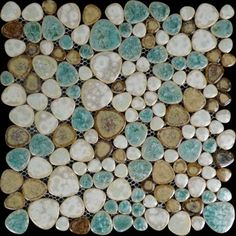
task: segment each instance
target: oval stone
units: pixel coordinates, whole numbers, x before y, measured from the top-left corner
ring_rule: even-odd
[[[162,145],[157,138],[153,137],[148,137],[143,144],[142,147],[141,152],[142,150],[142,156],[145,160],[150,161],[154,161],[158,160],[162,158],[164,154],[164,150]]]
[[[187,75],[187,79],[186,81],[188,85],[194,88],[199,89],[204,89],[206,87],[207,83],[206,79],[203,73],[199,70],[193,70]]]
[[[22,23],[16,20],[17,21],[11,21],[3,25],[1,29],[1,33],[7,38],[20,38],[22,36],[23,32],[23,27]]]
[[[182,92],[179,86],[175,83],[171,81],[165,81],[161,86],[158,91],[159,100],[165,103],[170,104],[176,104],[180,102],[181,102],[182,98]]]
[[[146,75],[144,73],[140,72],[136,72],[132,74],[125,80],[126,88],[127,92],[134,96],[139,96],[143,95],[146,89],[147,83]]]
[[[25,24],[23,29],[25,36],[27,39],[29,41],[33,43],[37,43],[41,40],[42,36],[42,30],[41,25],[37,22],[29,22]]]
[[[11,194],[7,196],[7,197],[4,201],[4,207],[11,210],[16,210],[24,208],[25,204],[25,202],[24,195],[20,192],[15,192]]]
[[[89,41],[92,48],[96,51],[108,51],[116,49],[120,45],[121,39],[119,32],[115,25],[109,21],[105,19],[104,19],[97,21],[93,26],[91,30],[90,39]]]
[[[9,214],[5,221],[5,225],[7,229],[11,232],[15,234],[24,234],[26,231],[28,227],[29,223],[29,219],[27,211],[23,210],[24,209],[19,209]]]
[[[168,148],[174,149],[174,148],[178,147],[182,139],[182,132],[179,128],[173,127],[165,127],[158,131],[158,132],[157,136],[161,143],[163,145]]]
[[[149,6],[149,10],[151,14],[156,20],[161,22],[165,20],[168,16],[170,13],[170,9],[168,5],[162,2],[152,2]]]
[[[102,171],[95,173],[93,176],[93,181],[96,188],[101,189],[106,189],[113,180],[113,174],[107,171]]]
[[[187,60],[187,64],[188,68],[192,69],[190,70],[197,69],[202,69],[206,67],[208,63],[208,61],[207,57],[205,57],[202,53],[198,52],[192,52],[188,55]]]
[[[61,38],[65,33],[65,28],[62,23],[58,20],[58,18],[54,16],[48,16],[50,15],[43,17],[42,27],[43,35],[45,39],[51,41],[55,41]]]
[[[190,123],[196,127],[204,127],[209,125],[211,121],[211,117],[208,111],[207,111],[203,109],[201,110],[200,110],[196,112],[191,116]]]
[[[117,232],[122,232],[126,231],[132,226],[133,222],[133,220],[131,216],[125,215],[117,215],[113,218],[113,222],[114,228]]]
[[[93,73],[98,79],[107,84],[113,83],[117,78],[120,73],[121,69],[122,61],[121,57],[116,53],[112,52],[102,52],[97,54],[93,57],[92,58],[90,62],[90,66]]]
[[[69,163],[70,161],[70,156],[69,151],[65,148],[62,147],[57,149],[50,155],[49,159],[50,163],[56,166],[63,165],[65,165]]]
[[[124,12],[122,6],[118,3],[113,3],[109,5],[108,5],[105,10],[105,14],[108,19],[114,24],[116,25],[120,25],[124,20]]]
[[[20,55],[25,52],[26,48],[26,45],[24,41],[16,39],[9,39],[5,42],[4,46],[6,54],[10,57],[16,57]]]
[[[71,221],[70,224],[70,231],[75,234],[82,235],[87,234],[90,230],[90,223],[89,219],[83,216],[83,217],[78,218]]]
[[[84,106],[87,110],[92,111],[96,111],[106,106],[111,102],[112,98],[113,95],[111,90],[107,85],[100,81],[95,79],[90,79],[83,83],[83,85],[81,91],[81,99]]]
[[[28,5],[23,9],[22,13],[22,17],[27,21],[40,21],[43,17],[44,15],[43,10],[40,4],[36,3],[32,3]]]
[[[141,145],[142,145],[146,138],[147,134],[147,127],[143,124],[139,122],[132,122],[128,124],[127,125],[125,129],[125,135],[129,144],[132,146],[137,147]]]
[[[146,179],[150,176],[152,170],[152,166],[150,162],[145,160],[133,160],[135,161],[131,161],[128,165],[129,176],[136,182],[141,182]]]
[[[112,105],[115,109],[116,110],[120,112],[125,112],[128,108],[130,105],[132,100],[132,96],[127,92],[123,92],[125,93],[121,93],[114,96],[112,100]]]
[[[232,148],[235,142],[235,136],[236,136],[234,131],[230,129],[224,131],[218,135],[216,140],[219,147],[225,150],[228,150]]]
[[[91,231],[96,234],[101,235],[107,235],[112,232],[113,227],[112,220],[109,214],[104,211],[101,211],[97,213],[93,216],[91,223]]]
[[[48,97],[41,93],[33,93],[35,94],[31,94],[27,96],[27,102],[30,106],[31,107],[35,110],[38,111],[43,110],[47,107],[48,103]]]
[[[171,15],[163,22],[163,26],[162,26],[165,32],[166,32],[170,35],[175,35],[180,31],[182,24],[182,19],[180,15],[178,14],[173,14]]]
[[[231,36],[233,32],[233,27],[232,23],[228,20],[220,20],[214,24],[211,28],[211,30],[212,34],[219,38],[227,38]]]
[[[7,1],[9,2],[6,2],[3,6],[1,10],[1,19],[6,22],[12,21],[17,19],[19,18],[21,14],[21,10],[17,3],[12,1]]]
[[[206,181],[202,178],[197,176],[195,177],[191,177],[189,180],[188,184],[188,188],[189,192],[192,197],[200,197],[205,189],[206,187]]]
[[[204,208],[203,215],[204,219],[205,219],[208,226],[213,230],[218,233],[225,233],[232,227],[235,217],[235,212],[234,208],[231,203],[225,202],[215,202],[217,203],[212,203],[208,205]]]

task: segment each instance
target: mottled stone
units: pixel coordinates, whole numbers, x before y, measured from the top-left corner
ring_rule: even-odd
[[[172,65],[173,64],[171,64],[167,62],[165,63],[159,63],[154,65],[152,70],[154,75],[160,79],[164,81],[167,81],[171,79],[174,73],[174,69]]]
[[[165,207],[166,205],[166,210],[171,213],[176,213],[180,211],[181,209],[181,204],[176,200],[172,198],[173,199],[171,199],[167,201]]]
[[[45,94],[39,93],[32,93],[34,94],[29,94],[27,97],[27,102],[34,110],[39,111],[46,109],[46,108],[48,104],[48,100],[47,96],[43,95]]]
[[[51,57],[53,58],[57,61],[61,61],[65,60],[66,56],[66,52],[63,48],[59,47],[54,47],[53,52],[52,50]]]
[[[187,168],[187,172],[189,176],[196,176],[200,174],[202,170],[202,166],[199,164],[195,162],[191,162],[193,163],[188,163]]]
[[[14,192],[16,193],[13,193],[7,196],[7,197],[4,202],[4,207],[11,210],[16,210],[24,208],[25,204],[25,200],[23,194],[19,192]]]
[[[158,21],[162,22],[162,21],[166,20],[166,19],[170,13],[170,9],[168,5],[162,2],[152,2],[149,6],[149,10],[151,15]]]
[[[210,84],[211,83],[214,84],[218,82],[222,77],[224,73],[224,67],[223,69],[222,65],[216,63],[212,63],[210,64],[206,67],[205,74],[206,78]]]
[[[188,55],[187,60],[187,66],[191,69],[202,69],[206,67],[208,63],[208,59],[201,53],[199,52],[192,52]]]
[[[37,22],[29,22],[24,25],[23,31],[25,35],[25,36],[28,40],[29,41],[33,43],[37,43],[41,40],[42,36],[42,30],[41,25]]]
[[[19,18],[21,14],[21,10],[17,3],[16,3],[12,1],[9,1],[5,3],[2,7],[0,15],[1,15],[1,19],[6,22],[12,21],[17,19]]]
[[[165,31],[170,35],[176,35],[180,31],[182,23],[182,19],[180,15],[178,14],[173,14],[169,16],[163,23],[163,27],[164,31]]]
[[[24,87],[26,92],[31,94],[34,93],[39,92],[41,88],[41,81],[39,77],[34,73],[31,73],[24,79],[23,86]]]
[[[202,178],[197,176],[195,177],[191,177],[189,180],[188,185],[188,189],[190,193],[191,196],[194,197],[200,197],[205,189],[206,187],[206,181]]]
[[[233,32],[233,27],[232,23],[228,20],[220,20],[214,24],[211,28],[211,30],[212,34],[219,38],[226,38],[230,37]]]
[[[105,14],[108,19],[114,24],[116,25],[120,25],[124,20],[124,12],[122,6],[118,3],[113,3],[109,5],[108,5],[105,10]]]
[[[83,216],[84,217],[80,217],[71,221],[70,224],[70,231],[75,234],[79,235],[83,235],[87,234],[90,230],[90,223],[89,219]]]
[[[209,112],[203,109],[200,110],[194,113],[191,117],[190,122],[193,126],[198,127],[204,127],[209,125],[211,121],[211,118]]]
[[[73,65],[77,65],[79,64],[81,60],[80,53],[77,51],[73,49],[71,50],[67,53],[66,58],[67,62],[68,62]]]
[[[155,43],[155,38],[153,34],[148,34],[150,33],[146,34],[142,39],[141,42],[143,47],[149,49],[154,48],[156,41]]]
[[[219,188],[221,189],[217,192],[217,196],[218,200],[222,201],[223,202],[227,202],[231,200],[232,198],[232,194],[228,188],[222,187],[224,188]]]
[[[45,13],[49,15],[51,15],[55,13],[56,13],[57,9],[57,3],[53,0],[46,0],[42,2],[42,7]]]
[[[215,153],[214,154],[214,159],[216,163],[217,166],[221,168],[223,167],[227,167],[228,166],[234,162],[234,154],[231,152],[224,150],[220,150]]]
[[[100,211],[94,215],[91,222],[91,231],[96,234],[101,235],[106,235],[110,233],[111,233],[113,227],[112,220],[109,214],[104,211]]]
[[[106,189],[110,184],[113,180],[114,178],[113,174],[109,172],[105,171],[101,171],[96,173],[93,175],[93,181],[96,188],[101,189]]]
[[[113,222],[114,228],[117,232],[122,232],[126,231],[132,226],[133,222],[133,220],[131,216],[125,215],[117,215],[113,218]]]
[[[0,81],[3,86],[8,86],[12,84],[13,82],[14,84],[14,77],[11,73],[7,71],[3,71],[0,76]]]
[[[223,168],[219,168],[218,170],[217,168],[216,174],[218,178],[221,182],[225,182],[229,181],[230,177],[231,179],[232,174],[230,170],[231,169]]]
[[[163,62],[167,60],[168,55],[165,47],[161,45],[155,47],[150,50],[149,51],[147,54],[147,58],[149,61],[149,62],[154,64]]]
[[[160,185],[156,186],[156,187],[154,191],[154,195],[157,201],[161,203],[165,203],[174,195],[175,191],[174,187],[170,185]]]
[[[82,17],[83,21],[86,25],[92,25],[98,21],[101,17],[101,11],[96,5],[92,4],[87,4],[89,5],[86,5],[83,11]]]
[[[197,215],[202,213],[204,205],[201,199],[197,198],[191,198],[189,199],[183,203],[183,208],[192,215]]]
[[[23,32],[23,24],[21,22],[17,21],[11,21],[3,25],[1,29],[1,33],[2,33],[4,37],[9,38],[20,38],[22,36]]]
[[[226,53],[225,55],[224,53],[221,59],[221,62],[224,67],[230,67],[234,65],[236,61],[236,59],[234,55],[229,53]]]
[[[22,17],[27,21],[40,21],[43,17],[43,11],[41,5],[40,5],[37,3],[32,3],[28,5],[23,9],[22,13]]]
[[[113,149],[111,144],[108,142],[101,140],[97,142],[95,146],[95,156],[101,160],[105,159],[105,158],[111,154],[112,150]]]

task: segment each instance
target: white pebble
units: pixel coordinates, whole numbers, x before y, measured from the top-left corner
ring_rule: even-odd
[[[150,123],[150,128],[154,131],[160,130],[160,129],[164,127],[165,123],[162,118],[161,118],[157,116],[153,117]]]
[[[120,164],[118,164],[115,169],[114,172],[115,176],[119,178],[125,178],[128,174],[128,169],[126,165],[122,163]]]
[[[203,217],[199,216],[193,216],[191,220],[192,224],[192,227],[195,231],[199,231],[203,229],[205,225],[205,219]]]
[[[105,158],[102,162],[102,168],[107,171],[111,172],[115,170],[115,166],[116,166],[115,162],[113,158],[107,157],[109,158]]]
[[[208,129],[204,127],[199,127],[201,128],[197,128],[196,131],[196,137],[202,142],[206,141],[208,139],[209,135],[209,131]]]
[[[144,99],[141,97],[134,97],[131,103],[131,107],[138,111],[140,111],[144,109],[146,105]]]
[[[21,14],[21,10],[17,3],[12,1],[9,1],[5,3],[2,8],[1,11],[0,15],[2,20],[6,22],[12,21],[17,19],[19,18]]]
[[[233,42],[232,39],[228,38],[224,38],[226,39],[223,39],[219,42],[218,47],[223,53],[228,53],[232,50],[233,46]]]
[[[20,55],[25,52],[26,48],[26,45],[24,41],[17,39],[9,39],[5,42],[4,46],[6,54],[10,57],[16,57]]]
[[[156,104],[152,106],[152,110],[155,115],[161,117],[165,116],[166,112],[166,105],[163,103],[160,102],[156,103]]]
[[[38,111],[43,110],[47,107],[48,103],[48,99],[44,94],[40,93],[36,93],[32,94],[29,94],[27,97],[27,102],[34,110]]]
[[[214,178],[212,179],[207,180],[207,187],[210,191],[214,192],[218,192],[221,187],[221,181],[217,179]]]
[[[126,87],[126,91],[130,93],[131,95],[136,96],[142,96],[144,93],[146,89],[147,82],[146,75],[144,73],[140,72],[136,72],[131,75],[125,80]]]
[[[139,38],[143,38],[145,36],[146,32],[146,27],[144,23],[138,23],[134,25],[133,28],[133,35]]]
[[[169,40],[169,36],[166,32],[162,30],[158,30],[155,37],[156,39],[156,43],[159,45],[163,45],[167,44]]]
[[[234,9],[231,5],[227,4],[223,6],[220,11],[220,17],[223,19],[229,19],[233,17],[235,13]]]
[[[78,45],[83,45],[87,43],[89,39],[90,33],[90,29],[87,25],[83,24],[79,26],[72,31],[71,35],[71,39]]]
[[[43,9],[42,8],[40,4],[36,3],[32,3],[28,5],[23,9],[22,13],[22,17],[27,21],[38,21],[42,20],[42,19],[44,15]]]
[[[202,170],[201,174],[203,178],[209,180],[207,179],[211,179],[215,177],[216,173],[216,172],[215,168],[214,168],[210,166],[204,166],[202,169]]]
[[[196,131],[195,127],[191,125],[184,125],[182,128],[182,134],[185,139],[190,139],[195,135],[195,131]]]
[[[126,151],[127,158],[130,160],[136,160],[140,158],[141,156],[141,151],[136,147],[128,147],[128,149]]]
[[[134,63],[130,61],[124,61],[122,65],[122,66],[121,70],[123,75],[126,76],[128,76],[134,73],[136,69],[136,67]]]
[[[67,231],[69,228],[69,219],[66,217],[62,216],[60,217],[59,217],[56,223],[56,229],[60,231]]]
[[[232,148],[235,142],[235,131],[231,129],[229,129],[222,132],[222,133],[218,135],[216,140],[219,147],[225,150],[228,150]]]
[[[230,121],[231,117],[231,113],[230,111],[226,109],[221,109],[223,110],[218,111],[215,116],[216,116],[216,118],[219,122],[224,123],[228,123]]]
[[[204,152],[199,156],[198,161],[198,163],[202,166],[207,166],[212,164],[213,162],[213,158],[211,154],[206,152]]]
[[[79,67],[79,75],[80,79],[84,81],[89,79],[92,78],[93,74],[90,68],[86,66],[83,66]]]
[[[70,155],[67,149],[65,148],[58,148],[49,156],[49,160],[51,164],[56,166],[65,165],[69,163],[70,161]]]
[[[210,84],[206,86],[203,91],[203,95],[207,98],[213,98],[217,96],[218,92],[218,90],[215,85],[211,84]]]
[[[175,83],[179,85],[183,85],[185,83],[187,76],[185,71],[178,71],[176,72],[175,72],[172,78]]]
[[[195,177],[191,177],[188,182],[188,188],[189,192],[192,197],[200,197],[205,189],[206,187],[206,181],[202,178],[198,176],[193,176]]]
[[[204,127],[209,125],[211,121],[211,117],[208,111],[207,111],[203,109],[201,110],[200,110],[194,113],[193,114],[190,119],[190,122],[193,126],[198,127]]]
[[[96,130],[94,129],[91,129],[87,130],[84,134],[84,138],[88,143],[93,144],[97,143],[98,139],[98,134]]]
[[[42,40],[40,43],[40,50],[42,54],[46,55],[50,55],[52,52],[54,48],[54,45],[52,41]]]
[[[89,172],[94,173],[99,172],[102,168],[101,162],[97,159],[95,159],[91,160],[88,164],[88,170]]]
[[[128,108],[125,112],[125,117],[127,122],[133,122],[137,120],[138,118],[138,112],[133,108]]]
[[[175,179],[175,183],[177,187],[181,188],[185,188],[187,186],[188,182],[188,178],[187,174],[185,174],[179,173],[181,174],[176,174]]]
[[[123,92],[125,93],[121,93],[114,96],[112,100],[112,105],[115,109],[116,110],[120,112],[125,112],[128,108],[130,105],[132,100],[132,96],[127,92]]]
[[[159,89],[162,83],[160,79],[154,76],[152,76],[148,78],[147,82],[147,86],[149,91],[155,91]]]
[[[137,60],[136,65],[136,67],[137,71],[142,72],[147,72],[150,68],[150,64],[146,57],[141,57]]]
[[[188,85],[194,88],[199,89],[204,89],[206,87],[207,83],[206,79],[204,75],[201,71],[197,70],[192,70],[187,76],[187,77],[186,81]]]
[[[178,155],[179,156],[177,151],[173,149],[169,149],[165,150],[164,154],[164,158],[166,162],[172,163],[176,161],[178,159]]]
[[[113,3],[109,5],[108,5],[106,9],[105,10],[105,14],[108,19],[114,24],[117,25],[121,25],[119,24],[123,23],[124,19],[124,11],[122,7],[119,3]]]
[[[218,120],[215,120],[211,121],[211,122],[209,126],[209,130],[211,134],[219,134],[224,131],[224,125],[220,122]]]
[[[148,208],[152,208],[156,207],[157,203],[157,201],[153,195],[146,195],[143,201],[143,205]]]
[[[158,98],[157,93],[150,91],[148,91],[144,93],[144,100],[147,106],[152,106],[156,103]]]
[[[72,168],[76,175],[80,176],[84,175],[87,171],[87,165],[85,163],[81,162],[75,162],[74,164],[73,162]]]
[[[123,149],[127,148],[128,144],[128,142],[125,136],[123,135],[117,135],[113,141],[114,146],[118,148]]]
[[[195,9],[193,7],[189,6],[185,6],[180,9],[180,14],[183,20],[186,21],[190,20],[194,17],[195,11]]]
[[[45,81],[42,85],[41,89],[42,91],[47,97],[55,99],[60,97],[62,94],[61,88],[60,87],[57,81],[53,79],[49,79]]]

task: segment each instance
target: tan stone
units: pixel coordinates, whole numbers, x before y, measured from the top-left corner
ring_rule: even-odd
[[[143,181],[141,185],[144,191],[147,192],[152,192],[154,190],[155,186],[154,182],[150,179],[147,179]]]
[[[229,53],[225,53],[227,54],[223,54],[221,60],[221,62],[224,67],[230,67],[234,65],[236,61],[236,59],[234,55]]]
[[[5,209],[6,208],[11,210],[15,210],[24,208],[25,204],[25,200],[23,194],[19,192],[14,192],[16,193],[13,193],[8,196],[7,197],[4,202]]]
[[[23,86],[27,93],[35,93],[40,91],[41,89],[41,81],[39,77],[34,73],[33,72],[29,74],[24,80]]]
[[[219,102],[215,99],[207,99],[207,100],[206,104],[204,108],[209,112],[214,113],[218,111],[219,109]]]
[[[175,192],[175,190],[173,186],[169,185],[160,185],[156,186],[156,187],[154,191],[154,195],[157,201],[161,203],[165,203],[166,202],[170,199],[171,199]]]
[[[145,48],[150,49],[154,47],[156,42],[155,38],[153,34],[147,34],[142,38],[141,43],[142,41],[142,46]]]
[[[185,161],[181,159],[179,159],[175,161],[173,165],[173,170],[174,168],[175,173],[179,174],[180,173],[185,173],[187,170],[187,165]]]
[[[226,168],[219,168],[218,170],[217,168],[216,174],[218,178],[221,182],[228,182],[232,175],[232,173],[230,169]]]
[[[65,60],[66,56],[66,53],[64,49],[63,51],[63,49],[59,47],[55,47],[51,54],[52,57],[58,61],[62,61]]]
[[[112,156],[114,160],[118,163],[124,163],[126,160],[127,159],[125,151],[122,149],[117,149],[113,151]]]
[[[42,3],[42,7],[45,13],[49,15],[54,15],[52,14],[56,13],[57,9],[57,3],[55,1],[51,0],[46,0]]]
[[[181,205],[178,201],[174,199],[169,199],[171,200],[167,201],[165,207],[166,205],[166,210],[171,213],[176,213],[181,210]]]
[[[125,83],[124,81],[118,80],[113,83],[112,84],[111,88],[113,93],[120,93],[124,92],[126,88]]]
[[[217,48],[214,49],[206,53],[206,57],[208,58],[209,62],[211,62],[216,63],[220,61],[221,55],[221,51]]]
[[[102,160],[109,156],[112,151],[112,145],[108,142],[101,140],[102,141],[98,141],[95,146],[95,156],[101,160]]]
[[[146,20],[146,24],[147,32],[152,34],[157,32],[160,28],[160,23],[156,20],[153,18],[149,18]]]
[[[193,20],[188,20],[190,21],[184,21],[182,24],[181,32],[186,34],[189,35],[193,33],[196,29],[196,26]]]
[[[31,57],[34,57],[40,53],[40,48],[38,44],[34,43],[27,43],[25,52],[26,54],[27,55]]]
[[[222,77],[224,73],[224,69],[222,65],[216,63],[212,63],[208,65],[205,70],[205,76],[208,82],[214,84],[218,82]]]
[[[231,86],[232,86],[231,82],[228,78],[224,77],[216,84],[217,89],[221,92],[229,92],[231,90]]]
[[[196,176],[200,174],[202,169],[201,167],[202,166],[195,162],[193,163],[189,163],[187,166],[187,171],[188,175],[192,177],[192,176]]]
[[[202,213],[204,205],[201,199],[199,198],[189,198],[191,199],[187,199],[183,204],[184,211],[185,210],[191,215],[198,215]]]
[[[232,99],[230,95],[231,94],[225,93],[218,93],[218,96],[217,97],[220,105],[222,106],[226,106],[230,103]]]
[[[73,49],[71,50],[67,53],[66,58],[67,62],[68,62],[73,65],[78,65],[80,63],[81,59],[79,52]]]
[[[84,24],[88,25],[92,25],[98,21],[101,17],[101,11],[96,5],[92,4],[87,4],[89,5],[85,6],[84,11],[83,9],[82,19],[84,23]]]

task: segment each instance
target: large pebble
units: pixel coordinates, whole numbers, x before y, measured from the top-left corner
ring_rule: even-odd
[[[145,218],[149,226],[153,228],[155,230],[160,231],[164,229],[167,225],[170,217],[168,212],[164,209],[160,208],[151,208],[147,210],[146,210],[145,214]]]
[[[22,17],[27,21],[38,21],[42,20],[42,19],[44,15],[43,10],[40,4],[36,3],[32,3],[28,5],[23,9],[22,13]]]
[[[6,53],[9,57],[15,57],[20,55],[25,52],[26,48],[26,45],[24,41],[16,39],[9,39],[5,42],[4,46]]]
[[[35,225],[42,229],[46,230],[52,228],[55,224],[59,216],[59,205],[57,201],[55,200],[46,198],[42,198],[33,202],[29,205],[28,212],[30,218]]]
[[[211,117],[208,111],[207,111],[203,109],[201,110],[200,110],[194,113],[191,117],[190,122],[193,126],[198,127],[204,127],[209,125],[211,121]]]
[[[87,110],[92,111],[96,111],[106,106],[111,102],[112,98],[112,92],[110,88],[107,85],[100,81],[95,79],[90,79],[83,84],[81,91],[81,99],[83,104]]]
[[[216,140],[219,147],[225,150],[228,150],[232,148],[235,142],[235,138],[236,136],[234,131],[230,129],[223,131],[222,133],[218,135]]]
[[[146,75],[144,73],[140,72],[136,72],[131,75],[125,80],[126,88],[127,92],[134,96],[139,96],[143,95],[146,89],[147,83]]]
[[[60,197],[68,197],[77,194],[79,190],[79,182],[77,177],[70,167],[66,166],[60,166],[56,168],[55,168],[51,175],[50,176],[48,182],[48,190],[52,195]]]
[[[6,2],[3,6],[1,10],[1,14],[0,15],[2,20],[6,22],[12,21],[17,19],[19,18],[21,14],[21,10],[17,3],[12,1],[7,1],[9,2]]]

